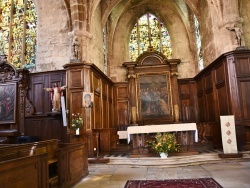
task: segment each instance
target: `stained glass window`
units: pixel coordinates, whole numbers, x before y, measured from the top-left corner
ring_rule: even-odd
[[[35,65],[36,40],[37,20],[37,16],[35,6],[32,0],[1,0],[0,3],[0,52],[7,55],[7,60],[11,63],[17,68],[19,68],[25,65],[27,67],[31,67]]]
[[[195,15],[194,16],[194,23],[195,27],[196,39],[196,43],[198,51],[197,52],[198,56],[198,60],[199,70],[202,70],[204,68],[203,61],[202,49],[201,42],[201,38],[199,30],[199,23]]]
[[[104,74],[108,75],[107,74],[107,55],[106,40],[106,28],[104,28],[103,31],[103,48],[104,62],[104,71],[103,69]]]
[[[148,47],[153,47],[153,49],[158,51],[164,54],[167,58],[171,58],[172,57],[172,53],[171,42],[168,30],[167,29],[161,21],[155,16],[149,13],[147,13],[137,20],[137,22],[131,32],[130,37],[129,47],[130,55],[130,59],[131,61],[135,61],[137,57],[145,51],[147,51]]]

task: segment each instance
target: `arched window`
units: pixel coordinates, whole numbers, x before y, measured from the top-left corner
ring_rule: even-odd
[[[104,62],[104,69],[103,70],[104,74],[108,75],[107,74],[107,41],[106,30],[106,26],[103,30],[103,48]]]
[[[37,21],[37,16],[34,4],[32,0],[1,0],[0,3],[0,53],[7,55],[7,61],[12,64],[17,68],[23,67],[24,66],[28,68],[35,66],[36,39]]]
[[[130,59],[131,61],[135,61],[137,57],[145,51],[147,51],[148,47],[153,47],[153,49],[163,53],[167,58],[171,58],[172,56],[171,40],[167,29],[161,21],[155,16],[149,13],[143,15],[137,22],[131,32],[129,45],[130,55]]]
[[[198,62],[199,70],[202,70],[204,67],[203,60],[202,49],[201,42],[201,38],[199,30],[199,23],[195,15],[194,16],[194,21],[196,36],[196,43],[198,51],[197,53],[198,55]]]

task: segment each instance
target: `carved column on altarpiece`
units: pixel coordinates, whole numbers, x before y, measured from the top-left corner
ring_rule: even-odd
[[[180,59],[170,59],[172,60],[168,60],[170,65],[171,71],[171,79],[172,95],[173,110],[174,120],[175,122],[179,122],[179,112],[178,95],[179,97],[178,90],[178,81],[177,83],[178,73],[177,66],[180,62]]]
[[[137,110],[136,103],[136,75],[134,71],[134,66],[135,68],[136,64],[135,62],[126,62],[122,65],[127,68],[128,72],[127,76],[129,84],[129,101],[131,109],[130,111],[131,115],[131,122],[132,124],[136,124],[137,122],[137,118],[136,114]]]
[[[19,120],[19,131],[22,133],[20,134],[24,134],[25,130],[24,125],[24,118],[27,113],[27,109],[26,108],[28,103],[30,104],[28,99],[27,98],[27,92],[29,84],[29,80],[28,76],[29,72],[27,69],[18,69],[17,72],[17,76],[18,84],[19,90],[18,88],[19,94],[18,92],[19,99],[18,97],[19,103],[19,110],[20,108],[19,115],[18,113],[20,119]],[[31,109],[33,108],[32,106]]]

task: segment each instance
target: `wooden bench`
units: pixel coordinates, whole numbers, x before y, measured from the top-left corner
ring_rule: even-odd
[[[27,152],[25,157],[25,153],[22,153],[23,157],[18,155],[15,157],[12,155],[11,159],[2,161],[0,161],[0,183],[1,187],[9,188],[16,187],[36,187],[47,188],[49,187],[48,182],[48,174],[47,155],[46,153],[35,155],[29,156]]]
[[[67,187],[71,185],[80,180],[84,176],[88,175],[87,144],[83,144],[79,143],[75,144],[66,144],[60,143],[55,139],[49,140],[37,142],[22,144],[17,144],[4,146],[0,146],[0,161],[5,162],[13,159],[22,158],[26,158],[32,156],[43,154],[47,154],[47,167],[48,181],[49,187]],[[74,169],[74,171],[71,169],[77,167],[82,167],[80,168]]]
[[[8,144],[7,146],[2,145],[0,148],[0,161],[8,159],[10,159],[13,157],[15,158],[17,156],[22,156],[22,153],[26,153],[24,155],[28,152],[30,156],[37,154],[44,153],[48,153],[48,164],[50,164],[56,161],[57,161],[57,154],[58,144],[58,140],[54,139],[50,140],[49,140],[37,142],[22,144],[11,144],[13,145]]]

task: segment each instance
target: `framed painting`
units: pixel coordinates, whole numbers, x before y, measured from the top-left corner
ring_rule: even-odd
[[[93,104],[93,100],[94,98],[93,93],[87,92],[83,92],[83,102],[82,106],[86,108],[92,108],[94,103]]]
[[[17,85],[16,83],[12,83],[4,84],[6,83],[1,83],[0,86],[0,124],[16,123],[16,107],[17,89]]]
[[[160,73],[138,73],[137,76],[137,93],[139,112],[139,118],[141,119],[160,118],[165,118],[172,117],[173,113],[172,106],[172,97],[171,90],[170,77],[170,73],[168,72],[162,72]]]

